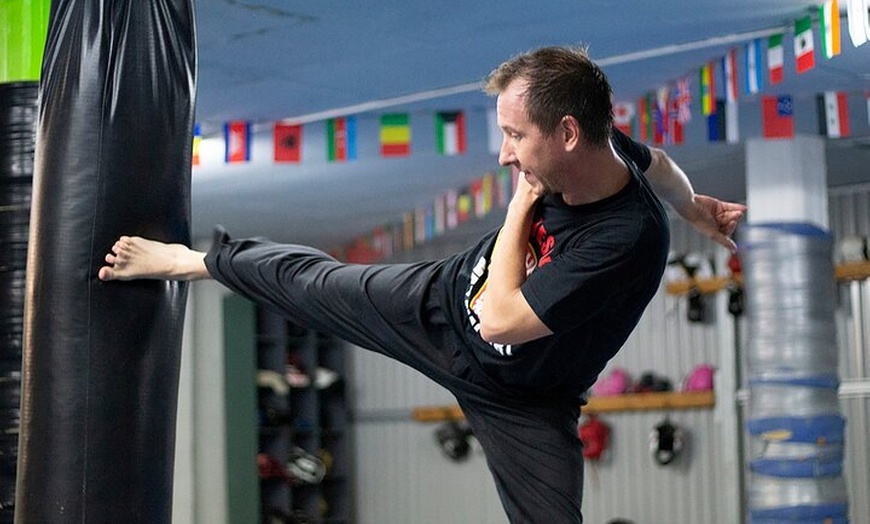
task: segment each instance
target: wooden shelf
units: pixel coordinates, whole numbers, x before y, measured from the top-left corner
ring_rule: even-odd
[[[838,281],[842,281],[861,280],[870,278],[870,261],[866,261],[862,262],[857,262],[839,265],[835,267],[835,276]]]
[[[603,397],[590,397],[588,404],[583,407],[583,414],[632,411],[667,410],[678,410],[712,408],[715,404],[715,395],[713,391],[702,391],[698,392],[664,392],[627,394]]]
[[[734,283],[740,284],[743,281],[739,277],[735,278],[722,276],[704,279],[672,281],[667,283],[665,288],[667,293],[673,295],[686,295],[690,289],[694,287],[703,294],[711,294],[719,291]]]
[[[668,294],[675,295],[684,295],[693,287],[697,288],[702,294],[715,293],[733,284],[742,285],[742,279],[739,277],[735,278],[723,276],[705,279],[672,281],[666,284],[665,289]],[[842,264],[835,266],[835,277],[838,282],[845,282],[870,278],[870,261]]]
[[[590,398],[588,404],[581,409],[584,414],[633,411],[699,409],[712,408],[715,404],[715,396],[713,391],[703,391],[701,392],[671,392],[626,394],[614,396]],[[414,408],[412,412],[412,419],[419,422],[437,422],[463,419],[464,415],[458,405],[449,405],[445,406],[426,406]]]

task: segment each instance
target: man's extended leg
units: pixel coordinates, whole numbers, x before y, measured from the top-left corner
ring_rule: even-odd
[[[419,370],[437,382],[449,387],[454,381],[455,343],[447,342],[452,336],[452,329],[444,322],[439,322],[441,301],[432,283],[438,276],[438,263],[362,265],[341,263],[318,250],[304,246],[279,244],[260,239],[231,240],[225,233],[221,233],[204,259],[212,277],[239,294],[277,312],[297,324],[336,336],[359,346],[379,352]]]

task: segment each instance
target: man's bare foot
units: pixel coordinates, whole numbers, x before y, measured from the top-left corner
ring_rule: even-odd
[[[160,279],[177,280],[195,280],[209,277],[204,261],[204,253],[194,251],[181,244],[168,244],[139,237],[122,236],[112,247],[112,252],[105,256],[106,265],[99,270],[98,277],[102,280]]]

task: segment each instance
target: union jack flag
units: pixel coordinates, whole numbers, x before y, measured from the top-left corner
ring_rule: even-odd
[[[678,120],[682,124],[688,123],[691,119],[691,109],[690,111],[691,99],[689,81],[688,77],[683,77],[678,82],[676,92]]]

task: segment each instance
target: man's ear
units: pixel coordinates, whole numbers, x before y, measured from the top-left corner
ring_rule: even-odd
[[[582,142],[582,132],[579,123],[575,117],[567,115],[561,119],[560,126],[560,132],[562,133],[564,145],[567,150],[572,150],[579,146]]]

